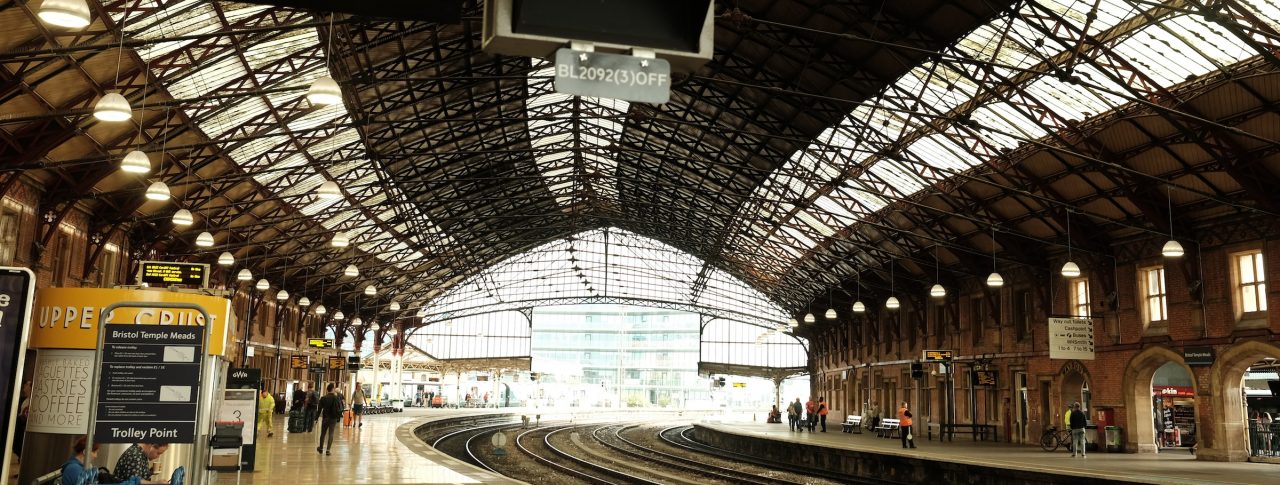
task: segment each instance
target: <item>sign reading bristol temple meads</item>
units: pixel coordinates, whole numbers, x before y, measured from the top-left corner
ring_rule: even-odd
[[[1050,355],[1050,359],[1066,359],[1093,360],[1095,343],[1092,318],[1050,318],[1048,322]]]
[[[165,325],[108,325],[104,333],[101,374],[99,383],[95,427],[95,440],[106,443],[194,443],[197,410],[204,351],[204,327]]]

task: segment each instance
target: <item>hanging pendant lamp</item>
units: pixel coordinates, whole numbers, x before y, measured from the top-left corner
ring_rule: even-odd
[[[241,281],[248,281],[252,280],[252,272],[248,269],[243,269],[238,272],[236,280]]]
[[[226,267],[234,264],[235,260],[234,256],[232,253],[224,251],[219,256],[218,261],[218,265]]]
[[[62,27],[80,29],[88,26],[91,22],[91,12],[86,0],[44,0],[40,5],[37,15],[41,20],[51,25]]]
[[[121,171],[138,174],[145,174],[150,172],[152,168],[150,158],[143,152],[138,150],[134,150],[129,152],[122,158],[120,167]]]
[[[836,310],[833,309],[835,308],[830,308],[824,313],[824,318],[828,320],[835,320],[838,316]]]
[[[197,237],[195,241],[196,246],[201,247],[211,247],[215,245],[215,240],[212,234],[206,231],[200,233]]]
[[[376,295],[377,291],[376,287],[373,285],[367,285],[364,289],[364,294],[367,296],[372,296]]]
[[[946,289],[940,284],[934,284],[930,289],[929,293],[931,297],[936,299],[940,299],[945,297],[947,293]]]
[[[338,311],[337,311],[333,317],[335,321],[341,321],[345,319],[345,317],[344,313],[340,310]]]
[[[194,222],[193,215],[188,209],[179,209],[172,215],[172,223],[176,226],[191,226]]]
[[[804,323],[809,324],[815,323],[816,319],[812,312],[808,312],[804,317]]]
[[[259,279],[256,284],[255,287],[257,290],[262,291],[269,289],[270,285],[266,279]]]
[[[320,106],[326,106],[338,104],[342,102],[342,95],[341,88],[334,79],[328,76],[322,76],[312,82],[307,94],[307,98],[312,104]]]
[[[900,308],[900,303],[898,299],[894,296],[890,296],[886,301],[885,305],[887,310],[896,310]]]
[[[344,276],[349,277],[359,277],[359,270],[357,266],[353,264],[348,264],[344,270]]]
[[[1000,274],[996,272],[992,272],[985,281],[987,285],[992,288],[998,288],[1002,287],[1004,283],[1004,279]]]
[[[314,312],[317,315],[325,315],[327,312],[327,308],[322,304],[320,304],[315,307]]]
[[[106,122],[121,122],[132,118],[132,112],[131,107],[127,99],[117,91],[109,91],[100,98],[95,105],[93,115],[98,120]]]
[[[304,296],[298,300],[297,304],[300,306],[305,308],[310,306],[311,302],[308,297]]]
[[[315,190],[315,194],[320,198],[329,200],[342,198],[341,189],[337,183],[333,181],[325,181],[318,186]]]
[[[852,306],[852,311],[857,314],[865,313],[866,307],[864,303],[859,300],[855,302]]]
[[[146,188],[145,196],[147,199],[159,201],[168,201],[171,197],[171,193],[169,187],[162,181],[156,181]]]
[[[350,239],[346,234],[342,233],[336,233],[331,240],[331,246],[338,248],[344,248],[350,245]]]

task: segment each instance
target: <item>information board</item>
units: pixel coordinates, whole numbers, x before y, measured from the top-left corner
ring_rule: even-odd
[[[0,392],[7,411],[3,415],[3,423],[0,423],[0,449],[4,454],[5,460],[0,466],[0,477],[8,477],[10,473],[9,463],[12,450],[12,439],[17,412],[20,402],[17,381],[22,376],[22,368],[27,346],[27,331],[30,321],[35,278],[29,269],[22,268],[0,267]]]
[[[574,95],[600,97],[655,104],[665,103],[670,99],[671,81],[671,70],[669,60],[654,58],[643,58],[631,55],[578,51],[566,48],[556,50],[554,87],[556,92]]]
[[[998,383],[998,371],[992,370],[975,370],[970,373],[971,379],[971,383],[973,387],[997,387]]]
[[[308,343],[309,347],[313,348],[324,349],[329,349],[334,348],[334,339],[320,338],[309,338]]]
[[[108,324],[104,332],[95,426],[95,441],[106,443],[160,442],[169,443],[194,443],[200,384],[203,364],[205,328],[196,326]]]
[[[1050,359],[1069,359],[1094,360],[1094,336],[1092,320],[1087,318],[1050,318],[1048,322],[1050,354]]]
[[[309,355],[292,355],[290,358],[290,369],[309,369]]]
[[[174,285],[183,285],[197,287],[206,287],[208,272],[208,264],[202,264],[153,261],[143,261],[140,265],[139,282],[151,285],[167,286]]]
[[[360,370],[361,366],[361,362],[360,357],[356,356],[347,356],[347,370],[352,371],[356,371]]]
[[[328,359],[328,369],[333,370],[344,370],[347,365],[347,361],[345,357],[339,356],[329,356]]]
[[[940,363],[941,362],[950,362],[953,358],[953,350],[924,350],[923,357],[924,362]]]

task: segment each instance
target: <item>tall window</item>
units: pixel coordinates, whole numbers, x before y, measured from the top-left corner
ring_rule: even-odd
[[[1086,318],[1091,316],[1090,309],[1090,302],[1089,283],[1087,278],[1078,278],[1070,281],[1071,298],[1070,299],[1070,312],[1072,316]]]
[[[1030,290],[1016,290],[1012,301],[1013,307],[1013,321],[1018,340],[1024,340],[1028,335],[1029,322],[1031,305],[1030,294]]]
[[[1141,284],[1141,292],[1143,300],[1143,318],[1147,324],[1167,321],[1167,302],[1165,278],[1165,269],[1161,267],[1153,267],[1140,270]]]
[[[119,267],[119,250],[117,245],[110,243],[105,243],[106,245],[102,253],[99,257],[98,268],[98,286],[104,288],[110,288],[116,284]]]
[[[0,239],[0,265],[11,265],[15,258],[18,245],[18,220],[19,214],[15,212],[4,211],[4,206],[0,204]]]
[[[1266,311],[1265,270],[1261,251],[1252,251],[1233,255],[1233,269],[1236,275],[1235,297],[1238,302],[1238,310],[1244,314]]]

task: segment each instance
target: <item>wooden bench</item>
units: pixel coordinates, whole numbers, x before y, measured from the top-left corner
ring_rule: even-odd
[[[861,433],[862,416],[855,416],[851,415],[847,416],[846,420],[842,425],[842,432],[847,433]]]
[[[886,418],[888,419],[882,419],[876,429],[878,437],[893,438],[900,427],[900,420],[898,419]]]
[[[941,441],[945,439],[953,441],[953,434],[971,434],[974,441],[982,440],[985,441],[989,439],[993,441],[997,440],[995,425],[958,423],[954,424],[936,423],[930,423],[928,426],[928,439],[932,440],[934,429],[938,429],[939,440]]]

